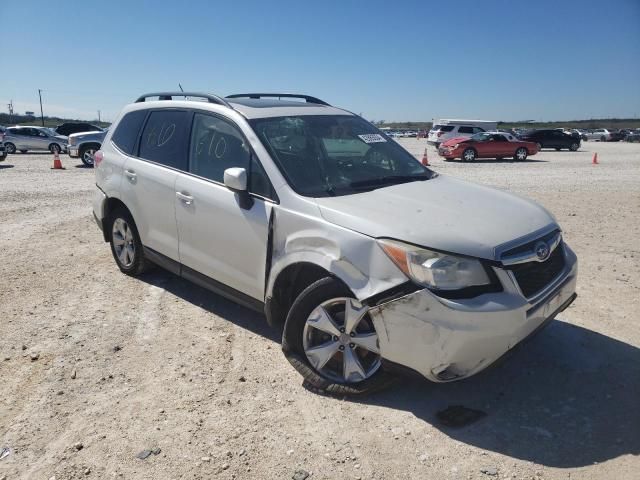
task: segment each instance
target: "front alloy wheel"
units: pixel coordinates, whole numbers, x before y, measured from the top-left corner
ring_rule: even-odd
[[[474,161],[476,157],[476,153],[474,149],[469,148],[465,150],[464,151],[462,155],[462,160],[466,162],[470,162]]]
[[[570,150],[573,151],[577,151],[579,147],[579,144],[577,143],[572,143],[570,146]]]
[[[527,156],[527,152],[526,148],[522,147],[521,147],[516,150],[515,155],[516,160],[521,161],[522,161],[526,160]]]
[[[367,314],[368,308],[351,298],[342,297],[328,300],[314,309],[306,320],[303,332],[303,346],[305,355],[315,370],[331,380],[347,383],[360,382],[369,378],[380,368],[381,362],[377,333]]]
[[[94,158],[95,154],[97,151],[94,147],[90,147],[83,150],[81,154],[81,159],[83,163],[87,166],[92,167],[94,164]]]

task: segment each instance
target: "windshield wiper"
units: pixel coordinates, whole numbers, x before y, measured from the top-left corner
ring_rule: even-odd
[[[386,176],[382,176],[360,181],[351,182],[349,187],[356,188],[367,188],[404,183],[415,181],[422,181],[430,179],[431,175],[390,175]]]

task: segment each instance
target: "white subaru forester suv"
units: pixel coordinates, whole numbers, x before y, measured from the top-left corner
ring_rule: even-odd
[[[121,112],[95,156],[96,188],[93,203],[94,214],[121,272],[138,276],[152,263],[263,313],[270,324],[283,328],[282,350],[313,389],[342,394],[370,392],[387,384],[397,369],[411,370],[436,383],[461,379],[481,371],[563,311],[576,297],[577,258],[563,241],[560,228],[550,213],[530,200],[435,173],[364,119],[310,96],[285,94],[242,94],[224,98],[207,94],[173,92],[144,95]]]

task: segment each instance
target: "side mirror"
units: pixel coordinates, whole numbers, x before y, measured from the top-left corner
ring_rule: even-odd
[[[247,189],[247,176],[246,169],[237,167],[229,168],[224,171],[224,183],[226,187],[233,191],[237,192],[246,191]]]
[[[224,183],[227,188],[237,194],[238,201],[241,208],[247,210],[251,208],[253,204],[253,199],[249,194],[247,187],[247,173],[245,168],[233,167],[234,168],[229,168],[224,171]]]

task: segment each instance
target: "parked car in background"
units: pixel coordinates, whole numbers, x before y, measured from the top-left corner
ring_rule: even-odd
[[[611,137],[609,130],[605,129],[597,129],[589,131],[586,135],[588,140],[601,141],[603,142],[608,141]]]
[[[557,220],[543,207],[519,196],[433,172],[363,118],[313,97],[300,95],[304,102],[287,100],[290,94],[239,94],[223,98],[208,94],[169,92],[143,95],[120,114],[95,157],[94,216],[118,268],[126,275],[139,276],[152,262],[202,286],[264,313],[268,323],[283,329],[281,350],[311,388],[339,395],[366,393],[384,387],[394,366],[402,365],[436,382],[454,381],[479,373],[567,308],[576,297],[577,257],[565,243]]]
[[[629,131],[621,129],[620,130],[610,131],[610,136],[608,140],[608,141],[612,142],[616,142],[624,140],[624,138],[628,135]]]
[[[66,152],[67,148],[68,137],[56,134],[53,130],[45,127],[23,126],[16,126],[6,128],[4,142],[7,153],[12,154],[18,151],[25,153],[30,150],[47,150],[54,153]]]
[[[637,130],[633,131],[626,136],[624,140],[627,142],[640,142],[640,129],[635,129]]]
[[[68,136],[74,133],[86,132],[97,131],[102,131],[103,129],[94,125],[88,123],[78,122],[68,122],[60,125],[55,128],[56,134],[61,135]]]
[[[7,153],[3,142],[4,140],[4,132],[0,130],[0,161],[4,161],[6,159]]]
[[[538,150],[536,143],[523,141],[519,140],[511,134],[505,132],[496,131],[492,132],[484,132],[476,134],[469,138],[459,138],[447,140],[440,145],[438,149],[438,154],[448,160],[452,160],[458,158],[466,162],[484,158],[494,158],[498,159],[507,158],[511,158],[521,161],[525,160],[527,156],[536,154]]]
[[[575,152],[580,148],[581,140],[578,136],[570,135],[556,129],[541,129],[539,130],[532,130],[525,132],[519,136],[520,139],[528,142],[532,142],[537,144],[539,151],[543,148],[554,148],[558,150],[565,148]]]
[[[77,158],[79,157],[86,166],[93,167],[94,163],[94,155],[101,148],[102,142],[108,130],[97,132],[88,132],[71,134],[69,137],[68,150],[68,155],[73,158]]]
[[[468,138],[478,133],[497,129],[497,122],[481,120],[464,120],[442,119],[433,125],[427,137],[427,143],[438,147],[441,143],[450,139],[464,137]]]

